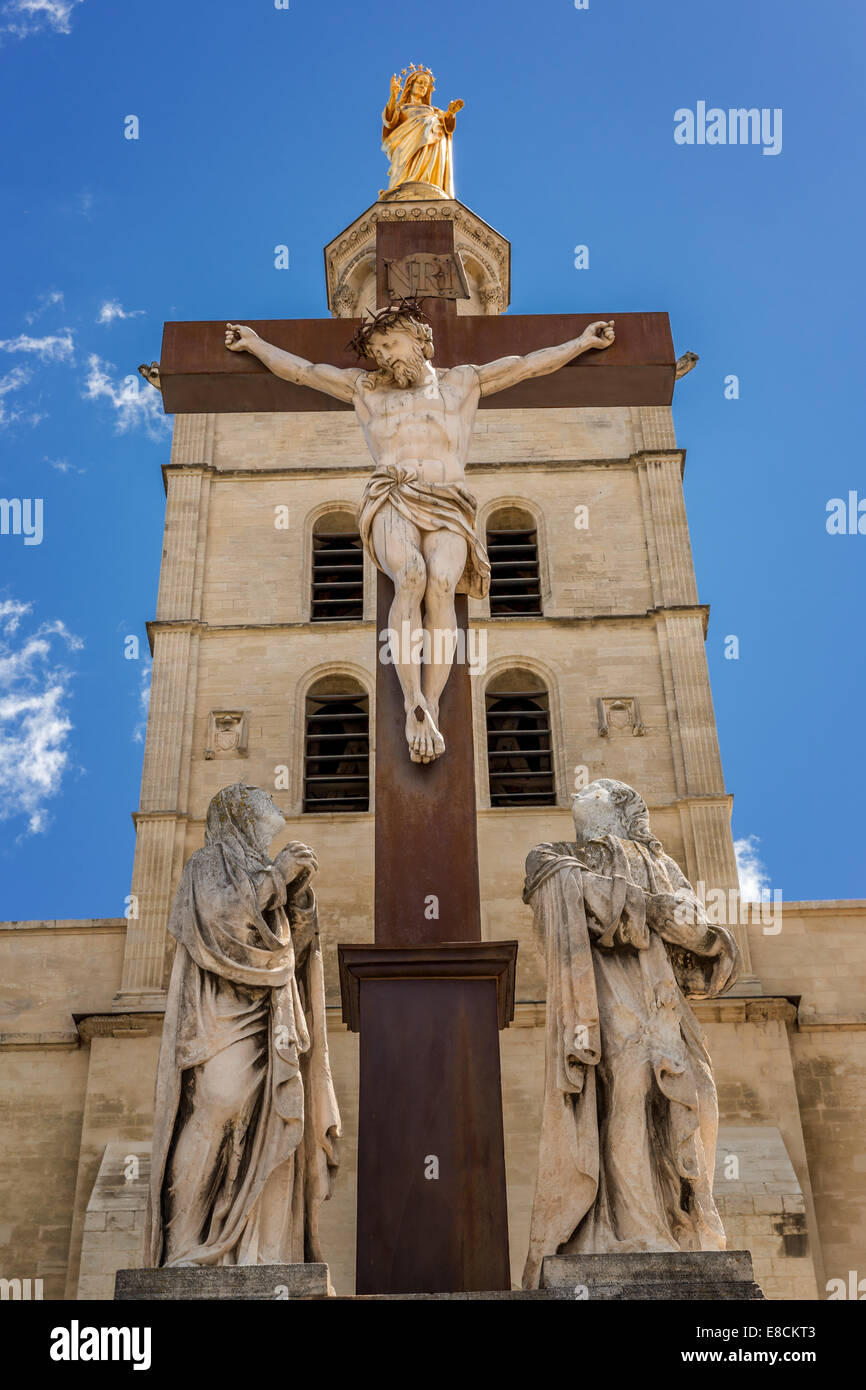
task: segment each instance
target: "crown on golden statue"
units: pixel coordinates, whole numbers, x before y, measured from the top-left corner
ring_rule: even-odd
[[[422,65],[417,65],[411,62],[409,68],[401,70],[400,78],[404,79],[403,84],[403,90],[405,90],[406,83],[415,76],[424,75],[429,78],[431,86],[431,93],[435,86],[435,79],[431,69]]]

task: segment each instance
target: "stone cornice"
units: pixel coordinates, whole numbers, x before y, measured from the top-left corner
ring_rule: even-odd
[[[797,1005],[790,998],[774,996],[752,997],[723,997],[716,999],[691,1001],[691,1006],[701,1022],[744,1023],[761,1023],[775,1021],[794,1024],[797,1018]]]
[[[785,910],[800,915],[804,915],[808,913],[839,915],[859,915],[866,912],[866,899],[853,899],[849,900],[797,900],[785,901],[783,905]]]
[[[295,478],[332,478],[336,476],[368,477],[373,470],[372,460],[356,463],[327,465],[306,463],[288,464],[259,468],[223,468],[205,462],[193,463],[166,463],[161,466],[164,484],[167,490],[169,475],[208,475],[213,479],[240,480]],[[492,460],[469,461],[466,466],[468,473],[515,472],[525,477],[527,468],[533,471],[562,472],[593,468],[636,468],[655,459],[670,458],[680,461],[681,475],[685,465],[685,449],[641,450],[625,456],[606,456],[574,459]]]
[[[71,935],[99,931],[112,933],[125,932],[127,925],[126,918],[110,918],[108,919],[59,919],[8,921],[0,922],[0,931],[12,931],[34,933],[50,932],[55,935]]]
[[[80,1045],[79,1033],[74,1029],[63,1029],[38,1032],[20,1032],[0,1033],[0,1051],[20,1051],[33,1049],[62,1051],[77,1050]]]
[[[649,803],[649,810],[653,816],[661,812],[682,810],[694,805],[723,803],[729,806],[733,804],[733,795],[724,791],[692,795],[667,802],[653,801]],[[550,814],[551,810],[558,809],[570,811],[570,803],[563,803],[559,806],[489,807],[477,807],[478,817],[513,819],[516,811],[521,815],[533,815],[540,819]]]
[[[479,819],[494,819],[513,820],[516,813],[542,820],[550,817],[551,812],[557,810],[570,814],[570,803],[562,802],[555,805],[512,807],[477,807],[476,813]],[[707,804],[717,805],[721,803],[730,808],[733,803],[733,795],[727,792],[721,791],[677,799],[670,802],[653,802],[649,808],[652,815],[667,811],[677,811],[694,805]],[[373,821],[373,810],[362,812],[304,812],[288,813],[290,819],[302,820],[306,823],[312,821],[328,821],[337,824]],[[205,817],[171,809],[166,810],[132,813],[134,820],[176,819],[185,821],[189,827],[205,827]]]
[[[160,1012],[86,1015],[76,1017],[76,1028],[28,1032],[0,1033],[0,1051],[40,1050],[74,1050],[96,1038],[137,1038],[157,1035],[161,1032],[164,1015]],[[763,1023],[776,1020],[796,1026],[798,1032],[847,1031],[866,1031],[866,1014],[846,1016],[831,1015],[802,1018],[791,998],[779,996],[752,998],[727,998],[692,1002],[692,1007],[701,1022],[742,1023]],[[512,1028],[544,1028],[546,1019],[546,1000],[516,1000]],[[331,1003],[327,1007],[329,1033],[348,1031],[340,1016],[340,1004]]]
[[[681,480],[684,476],[686,459],[686,449],[677,447],[669,449],[646,449],[637,451],[630,456],[629,462],[639,466],[653,461],[670,459],[679,461]]]
[[[852,1014],[848,1015],[808,1013],[801,1007],[798,1017],[798,1032],[846,1031],[866,1031],[866,1013]]]
[[[579,615],[569,614],[559,615],[555,614],[524,618],[472,618],[469,625],[473,628],[496,628],[504,624],[523,629],[548,629],[552,627],[570,628],[598,624],[639,623],[665,616],[683,614],[696,614],[702,617],[705,636],[710,612],[709,604],[655,606],[642,612]],[[375,630],[376,624],[369,620],[336,623],[327,623],[305,621],[265,623],[212,624],[200,619],[185,618],[181,619],[151,619],[146,625],[152,652],[154,635],[159,632],[185,630],[211,634],[249,632],[308,631],[312,633]]]
[[[797,1005],[788,997],[766,996],[762,997],[723,997],[718,999],[691,1001],[691,1007],[702,1022],[744,1023],[764,1023],[770,1021],[780,1021],[791,1025],[797,1020]],[[513,1027],[544,1027],[546,1015],[546,1000],[523,1000],[517,999]]]
[[[79,1038],[84,1042],[90,1042],[95,1038],[111,1038],[157,1036],[161,1033],[164,1017],[162,1012],[141,1012],[139,1013],[126,1013],[79,1015],[74,1017]]]

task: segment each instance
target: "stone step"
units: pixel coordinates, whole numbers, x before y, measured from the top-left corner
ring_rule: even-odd
[[[754,1278],[750,1251],[722,1251],[656,1252],[556,1255],[546,1257],[542,1263],[541,1289],[568,1289],[573,1292],[585,1290],[588,1299],[707,1300],[763,1299],[763,1295]]]
[[[328,1264],[323,1263],[245,1266],[209,1266],[132,1269],[118,1270],[115,1279],[114,1300],[131,1301],[224,1300],[252,1300],[265,1301],[328,1296],[329,1284]]]
[[[639,1301],[696,1301],[763,1300],[763,1294],[753,1278],[751,1255],[747,1250],[661,1253],[568,1255],[546,1257],[542,1267],[542,1286],[537,1290],[492,1290],[472,1292],[429,1292],[330,1296],[335,1301]],[[119,1270],[116,1276],[114,1300],[130,1301],[227,1300],[279,1301],[287,1299],[320,1300],[329,1298],[329,1274],[327,1264],[279,1264],[255,1266],[233,1266]]]

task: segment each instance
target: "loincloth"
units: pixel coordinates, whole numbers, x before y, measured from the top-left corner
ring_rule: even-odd
[[[475,598],[483,598],[490,588],[490,562],[483,542],[476,529],[477,502],[475,498],[460,484],[430,484],[419,480],[415,474],[404,468],[389,466],[374,471],[365,488],[359,512],[359,530],[363,544],[379,569],[383,568],[376,554],[372,541],[373,520],[382,507],[389,504],[402,516],[421,531],[430,532],[445,530],[463,537],[467,543],[467,558],[463,573],[456,587],[457,593],[466,593]]]

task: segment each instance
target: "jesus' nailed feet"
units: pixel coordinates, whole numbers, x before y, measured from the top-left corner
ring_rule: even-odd
[[[406,736],[412,762],[429,763],[445,752],[445,742],[429,707],[425,708],[420,702],[407,713],[406,728]]]

